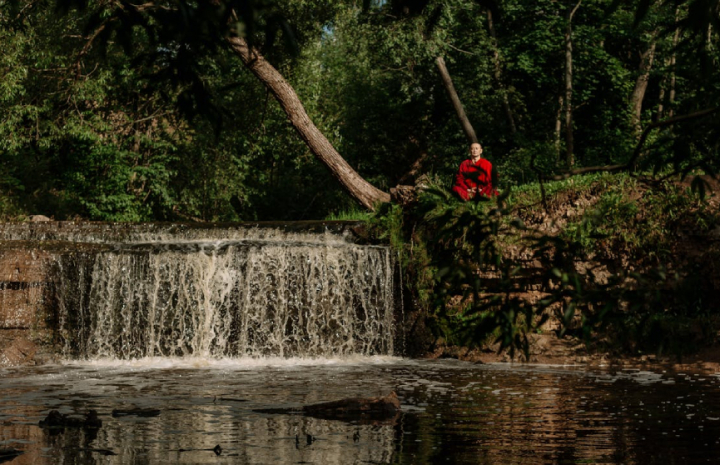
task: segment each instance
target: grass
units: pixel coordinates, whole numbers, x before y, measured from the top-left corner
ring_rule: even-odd
[[[333,212],[324,218],[325,221],[368,221],[372,217],[372,213],[366,210],[363,210],[358,207],[353,207],[347,210],[341,210],[337,212]]]
[[[614,185],[625,185],[629,183],[634,185],[634,179],[625,173],[614,174],[612,173],[590,173],[592,174],[574,176],[568,179],[556,181],[549,181],[544,183],[545,192],[547,200],[551,200],[555,196],[563,192],[572,191],[580,193],[588,190],[599,184],[603,187],[608,187]],[[507,200],[509,205],[520,207],[540,204],[542,200],[542,190],[539,182],[534,182],[512,188]]]

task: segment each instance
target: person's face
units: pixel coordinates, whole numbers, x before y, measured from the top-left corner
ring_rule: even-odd
[[[481,145],[476,143],[471,145],[470,150],[470,154],[473,159],[476,159],[480,157],[483,151]]]

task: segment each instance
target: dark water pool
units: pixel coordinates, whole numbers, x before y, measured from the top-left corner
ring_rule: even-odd
[[[0,370],[0,447],[25,451],[9,464],[176,463],[320,464],[387,463],[418,464],[453,463],[493,464],[586,463],[653,464],[720,463],[720,377],[706,374],[629,370],[614,372],[544,366],[478,365],[454,361],[415,361],[392,358],[369,358],[350,360],[276,360],[196,361],[148,360],[129,364],[99,363]],[[360,424],[299,416],[255,413],[254,408],[293,407],[347,397],[384,395],[395,390],[402,401],[402,413],[393,420]],[[97,410],[104,424],[98,431],[75,429],[48,431],[37,426],[52,408],[67,414]],[[160,408],[160,415],[153,417],[111,417],[113,408]],[[211,450],[218,444],[223,449],[219,456]]]

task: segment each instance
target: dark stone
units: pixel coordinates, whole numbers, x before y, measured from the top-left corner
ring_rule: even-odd
[[[0,463],[8,462],[13,460],[24,453],[24,451],[16,449],[12,448],[0,448]]]
[[[98,453],[101,455],[106,456],[115,456],[118,454],[113,451],[108,449],[79,449],[80,451],[84,451]]]
[[[102,428],[102,421],[98,417],[97,410],[91,410],[83,417],[71,416],[62,414],[55,410],[51,410],[45,419],[39,422],[39,426],[42,428],[63,428],[67,427],[72,428],[97,429]]]
[[[395,391],[384,397],[368,398],[351,398],[335,401],[311,405],[303,407],[303,412],[308,415],[315,416],[339,417],[364,415],[381,417],[385,416],[390,417],[394,416],[400,409],[400,403]]]
[[[400,402],[395,392],[384,397],[364,398],[350,398],[296,408],[256,409],[255,412],[273,414],[301,414],[322,419],[351,421],[352,420],[388,420],[396,418],[400,410]]]
[[[220,456],[221,455],[223,450],[221,446],[219,444],[214,447],[215,448],[209,449],[179,449],[178,452],[183,453],[183,452],[200,451],[210,451],[214,452],[216,456]]]
[[[129,416],[150,417],[154,417],[159,416],[161,412],[159,409],[147,408],[135,408],[133,409],[114,409],[112,412],[112,416],[116,418],[119,417]]]
[[[220,397],[215,399],[214,402],[218,400],[220,401],[233,402],[247,402],[247,399],[233,398]]]

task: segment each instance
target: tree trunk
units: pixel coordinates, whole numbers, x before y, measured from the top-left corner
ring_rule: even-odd
[[[665,76],[662,80],[660,85],[660,89],[658,99],[659,103],[658,105],[657,112],[655,120],[658,121],[662,120],[664,109],[664,102],[666,90],[666,85],[667,77]],[[666,67],[670,62],[669,58],[666,62]]]
[[[656,42],[654,37],[649,48],[641,56],[641,60],[639,68],[640,73],[638,77],[631,97],[632,117],[632,123],[638,137],[642,131],[641,122],[643,100],[647,89],[649,78],[649,74],[653,64],[656,46]]]
[[[443,57],[437,57],[435,61],[437,67],[440,73],[443,83],[452,103],[467,138],[470,144],[477,143],[478,141],[476,134],[469,120],[466,115],[462,104],[453,85],[452,80],[445,64]]]
[[[309,148],[328,168],[332,174],[348,192],[354,198],[367,209],[373,210],[377,203],[390,202],[390,195],[374,187],[365,180],[344,160],[327,139],[311,121],[293,88],[273,66],[255,49],[249,46],[245,39],[238,37],[231,37],[227,39],[232,49],[241,59],[245,65],[271,92],[287,115],[292,125]]]
[[[573,116],[572,98],[573,88],[572,51],[572,20],[574,15],[583,1],[579,0],[573,9],[569,11],[567,23],[567,27],[565,37],[565,54],[566,58],[565,79],[565,96],[564,100],[565,108],[566,147],[566,164],[568,168],[574,166],[574,149],[573,126],[572,120]]]
[[[670,80],[668,95],[669,93],[668,104],[669,108],[668,113],[669,118],[673,116],[673,107],[675,96],[675,74],[676,52],[680,34],[680,29],[677,25],[679,18],[679,7],[676,7],[675,12],[675,22],[676,26],[674,31],[672,51],[671,56],[666,61],[666,66],[670,71],[669,82]],[[664,76],[661,86],[661,90],[659,98],[660,102],[658,109],[657,121],[662,120],[665,107],[664,101],[666,90],[666,81],[668,80],[667,76]]]
[[[670,86],[668,104],[669,108],[668,113],[668,117],[671,118],[674,116],[674,106],[676,94],[675,90],[676,78],[676,51],[681,31],[679,27],[676,27],[673,39],[673,49],[670,61],[671,74],[670,79]],[[678,22],[679,18],[679,8],[676,8],[675,15],[675,21]]]
[[[713,38],[713,32],[712,23],[709,23],[707,27],[706,49],[708,53],[711,53],[714,49],[712,40]]]
[[[489,8],[487,11],[489,33],[492,39],[493,45],[494,76],[501,93],[504,110],[511,130],[511,134],[515,135],[517,131],[513,115],[509,102],[508,93],[506,87],[503,85],[501,73],[501,63],[498,45],[493,22],[492,12]]]
[[[558,108],[556,116],[555,124],[554,137],[554,146],[556,154],[556,160],[558,164],[561,160],[561,141],[562,125],[562,121],[564,98],[562,94],[558,96]]]
[[[411,166],[410,170],[398,179],[397,184],[399,185],[415,179],[421,171],[423,165],[429,156],[427,150],[425,138],[417,138],[411,135],[410,140],[411,144],[417,148],[419,156]]]

